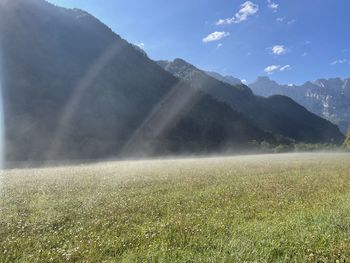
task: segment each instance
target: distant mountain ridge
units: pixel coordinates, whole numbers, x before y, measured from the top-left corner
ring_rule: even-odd
[[[288,97],[280,96],[275,96],[268,98],[259,97],[254,95],[251,89],[242,84],[238,85],[231,85],[226,82],[221,81],[208,75],[206,72],[199,69],[187,62],[181,59],[176,59],[173,61],[160,61],[157,63],[173,75],[191,83],[192,86],[199,90],[203,91],[216,99],[225,103],[235,110],[240,112],[262,129],[283,137],[298,141],[309,142],[330,141],[340,142],[343,138],[336,126],[321,118],[311,113]]]
[[[238,85],[243,84],[241,80],[232,76],[227,75],[225,76],[222,75],[216,72],[209,71],[205,71],[207,75],[208,75],[214,78],[223,82],[225,82],[231,85]]]
[[[342,78],[324,79],[319,79],[315,81],[309,81],[304,84],[299,86],[295,85],[282,85],[266,77],[260,77],[254,82],[248,86],[257,94],[266,97],[278,94],[288,96],[305,107],[310,111],[324,118],[329,120],[338,125],[344,134],[346,133],[350,125],[350,78],[340,79]]]

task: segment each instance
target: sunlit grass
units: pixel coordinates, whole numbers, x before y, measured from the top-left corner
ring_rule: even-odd
[[[15,170],[4,172],[0,197],[0,262],[73,261],[98,262],[277,262],[333,262],[350,258],[350,154],[290,154],[217,158],[103,163],[94,165],[40,169]]]

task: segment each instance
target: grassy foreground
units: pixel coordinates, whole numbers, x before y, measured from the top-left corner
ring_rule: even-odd
[[[350,262],[350,154],[288,154],[235,157],[153,161],[115,162],[81,166],[40,169],[14,170],[3,172],[0,184],[0,262],[65,262],[69,261],[88,262],[339,262]]]

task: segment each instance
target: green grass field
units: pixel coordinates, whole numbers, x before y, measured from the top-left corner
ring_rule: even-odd
[[[148,161],[110,162],[91,165],[40,169],[12,170],[3,172],[0,187],[0,262],[202,262],[339,262],[350,262],[350,154],[285,154],[254,156]]]

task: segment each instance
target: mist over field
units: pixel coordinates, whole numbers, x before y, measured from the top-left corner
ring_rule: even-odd
[[[349,211],[349,154],[314,154],[290,154],[163,160],[104,162],[98,164],[38,169],[18,169],[6,171],[4,175],[4,187],[1,193],[0,206],[2,216],[0,222],[1,261],[70,261],[167,262],[200,261],[207,262],[228,261],[311,262],[344,260],[349,257],[348,229]]]

